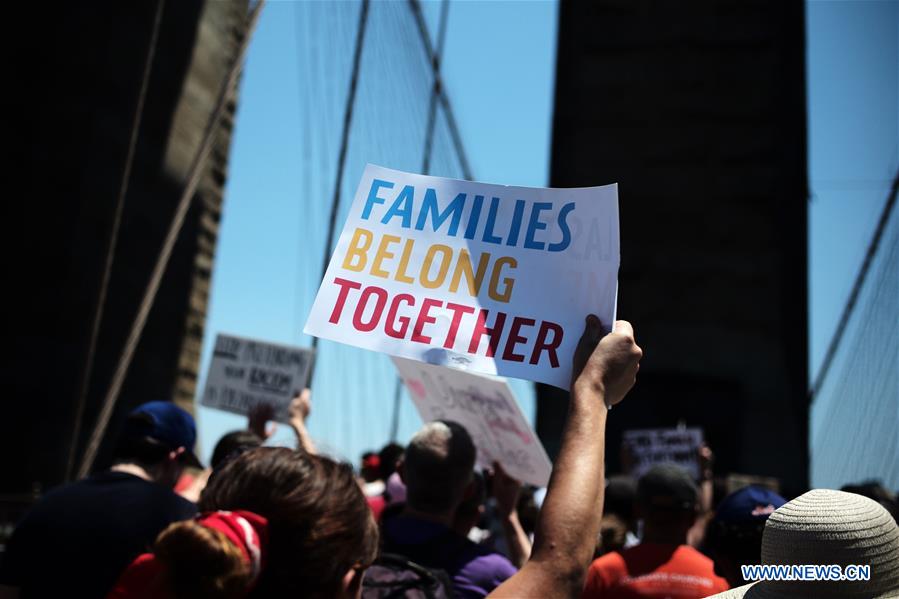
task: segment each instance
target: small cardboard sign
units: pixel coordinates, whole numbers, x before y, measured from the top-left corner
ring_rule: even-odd
[[[674,463],[684,468],[697,481],[700,476],[698,451],[703,442],[703,433],[701,428],[666,428],[662,429],[636,429],[624,431],[623,442],[633,459],[632,476],[638,478],[647,472],[652,466],[662,463]]]
[[[552,465],[539,439],[523,415],[506,381],[495,378],[400,358],[392,358],[423,421],[444,420],[454,421],[467,429],[477,449],[477,465],[483,468],[491,468],[494,461],[499,462],[507,473],[514,479],[544,488],[549,482]]]
[[[213,355],[207,375],[201,405],[239,414],[247,414],[252,407],[261,402],[272,404],[275,408],[274,420],[281,422],[288,422],[288,406],[297,392],[308,386],[315,352],[311,349],[289,346],[219,333],[216,338]]]
[[[619,261],[619,234],[617,185],[564,189],[514,187],[420,175],[367,165],[304,329],[307,334],[401,357],[488,374],[508,376],[569,388],[574,350],[584,328],[584,317],[593,312],[610,331],[615,318]]]

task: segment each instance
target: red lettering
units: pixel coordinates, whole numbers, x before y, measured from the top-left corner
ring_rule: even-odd
[[[453,315],[446,339],[443,345],[444,348],[452,349],[454,345],[459,325],[464,314],[473,314],[475,310],[473,307],[452,303],[447,303],[446,308],[453,311]]]
[[[488,357],[493,357],[497,348],[504,324],[506,316],[504,312],[497,312],[494,326],[490,328],[486,327],[486,320],[489,310],[482,308],[478,314],[476,323],[468,350],[469,353],[477,353],[479,348],[481,338],[486,334],[490,337],[485,355]]]
[[[410,320],[409,316],[402,316],[397,319],[397,313],[400,302],[405,301],[409,306],[414,306],[415,300],[413,296],[408,294],[399,294],[393,300],[389,309],[385,326],[385,333],[389,336],[400,339],[404,338],[409,326]],[[400,323],[400,327],[398,330],[395,325],[396,321]]]
[[[353,319],[353,325],[358,331],[368,332],[372,331],[377,326],[386,303],[387,297],[387,290],[376,286],[369,286],[364,289],[357,304]],[[368,323],[363,322],[362,318],[369,299],[373,295],[377,295],[375,307],[370,320]]]
[[[535,320],[528,318],[518,317],[514,317],[510,329],[508,338],[502,356],[504,360],[519,362],[523,362],[526,356],[514,353],[515,345],[527,342],[527,338],[523,337],[519,334],[521,326],[534,326]]]
[[[350,289],[359,289],[362,284],[341,278],[335,278],[333,282],[341,287],[337,300],[329,320],[330,323],[334,324],[338,323]]]
[[[426,336],[421,334],[423,329],[426,324],[431,324],[436,322],[436,318],[429,315],[430,308],[442,306],[442,301],[429,298],[425,298],[422,303],[421,308],[412,333],[411,340],[417,342],[427,344],[431,342],[431,337]]]
[[[555,323],[547,321],[542,321],[539,329],[538,334],[529,363],[533,365],[538,364],[541,352],[545,350],[548,354],[551,367],[556,368],[560,365],[556,351],[562,341],[563,335],[563,330],[561,326]],[[546,338],[550,330],[554,331],[552,341],[547,343]]]

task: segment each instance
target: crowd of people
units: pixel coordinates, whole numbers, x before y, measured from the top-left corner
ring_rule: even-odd
[[[630,324],[620,320],[605,336],[598,320],[590,315],[576,351],[568,415],[559,451],[547,489],[524,489],[496,463],[488,472],[475,472],[477,451],[467,430],[453,421],[426,422],[405,447],[394,443],[364,455],[358,473],[349,465],[318,454],[305,426],[312,402],[307,389],[290,406],[290,424],[297,437],[297,449],[265,446],[271,410],[263,405],[250,415],[247,429],[226,434],[215,447],[209,468],[203,471],[192,450],[197,439],[193,417],[170,402],[150,402],[133,411],[121,431],[112,468],[44,495],[18,525],[0,561],[0,597],[228,598],[249,597],[514,597],[561,598],[676,597],[899,596],[899,537],[896,496],[875,484],[855,485],[842,491],[812,490],[789,501],[763,486],[746,486],[715,502],[708,447],[701,449],[699,482],[678,466],[657,464],[637,480],[622,474],[605,478],[605,424],[610,408],[624,399],[636,379],[641,353]],[[870,564],[869,581],[763,581],[747,585],[741,566],[760,564]]]

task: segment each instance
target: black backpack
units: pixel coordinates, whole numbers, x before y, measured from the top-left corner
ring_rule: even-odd
[[[451,599],[453,596],[451,579],[445,570],[427,568],[410,560],[402,555],[383,552],[365,574],[362,585],[362,599]]]

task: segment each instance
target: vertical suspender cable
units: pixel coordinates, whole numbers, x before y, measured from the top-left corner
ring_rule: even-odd
[[[430,43],[424,44],[431,65],[433,81],[431,89],[428,119],[426,127],[425,143],[423,151],[422,168],[422,174],[429,174],[432,151],[438,99],[442,92],[442,86],[440,76],[440,63],[442,59],[448,16],[449,0],[442,0],[436,51],[432,53]],[[398,434],[403,380],[397,375],[395,386],[394,400],[389,439],[395,442]],[[409,6],[420,27],[420,6],[414,2],[410,2]],[[465,177],[471,179],[470,175]]]
[[[812,402],[825,380],[850,319],[867,276],[873,259],[877,252],[886,226],[897,199],[897,192],[899,192],[899,171],[897,171],[876,228],[868,247],[861,267],[855,280],[849,297],[840,317],[835,333],[830,342],[821,366],[809,392],[809,396]]]
[[[154,60],[165,0],[158,0],[152,27],[146,50],[141,81],[132,119],[131,129],[113,214],[113,218],[106,246],[104,267],[96,296],[94,312],[92,316],[87,352],[80,373],[80,379],[65,474],[65,480],[71,480],[74,468],[85,407],[92,374],[96,351],[116,249],[124,202],[128,190],[133,162],[137,144],[150,77]]]
[[[430,97],[429,111],[422,164],[422,174],[429,175],[437,108],[438,97],[441,93],[440,64],[442,60],[449,4],[449,0],[443,0],[441,10],[436,52],[429,59],[431,63],[433,82]]]
[[[338,158],[333,195],[321,270],[321,280],[323,280],[328,266],[332,247],[337,216],[339,208],[343,173],[345,164],[351,127],[363,47],[369,9],[369,0],[362,0],[355,44],[354,55],[348,94],[345,107],[341,143]],[[317,348],[319,337],[313,337],[312,342],[313,348]]]
[[[236,86],[247,49],[265,0],[257,0],[248,18],[245,33],[240,43],[234,60],[220,90],[201,143],[188,171],[188,176],[171,223],[125,345],[104,400],[93,431],[79,467],[78,478],[83,477],[90,471],[129,368],[176,242],[213,145],[226,104]]]
[[[438,98],[445,114],[452,139],[463,173],[463,177],[468,180],[472,180],[473,178],[452,108],[441,80],[439,71],[435,71],[434,76],[437,81],[435,85],[439,95]],[[431,63],[435,65],[435,59],[436,53],[432,44],[427,30],[427,26],[421,9],[420,0],[409,0],[409,4],[416,22],[423,45]]]

